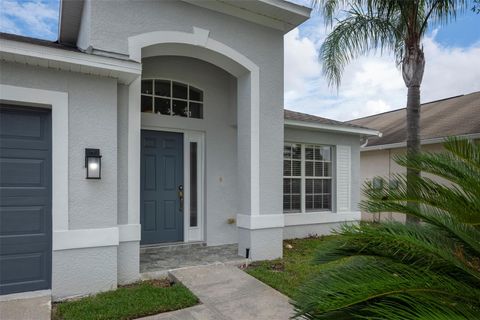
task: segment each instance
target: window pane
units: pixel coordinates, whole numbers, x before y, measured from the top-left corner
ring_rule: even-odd
[[[331,172],[332,164],[327,162],[325,163],[324,164],[324,176],[327,177],[331,177],[332,173]]]
[[[173,97],[176,98],[187,99],[188,92],[188,88],[187,85],[181,83],[175,82],[173,82]]]
[[[312,147],[310,146],[309,146],[305,148],[305,158],[308,160],[312,160],[314,159],[313,154],[314,152]]]
[[[324,163],[322,162],[315,162],[315,176],[320,177],[322,177],[324,175],[323,166]]]
[[[291,145],[284,145],[284,159],[291,159],[292,157],[292,150]]]
[[[315,179],[314,182],[314,193],[316,193],[314,194],[323,193],[323,179]]]
[[[291,193],[294,194],[300,194],[301,190],[300,186],[301,184],[301,180],[299,179],[292,179],[291,184]]]
[[[190,142],[190,226],[195,228],[198,224],[197,201],[197,146],[197,142]]]
[[[151,80],[142,80],[141,83],[141,93],[148,94],[153,94],[153,86],[152,88],[153,81]]]
[[[313,208],[316,209],[322,209],[322,196],[320,195],[315,195],[314,198]]]
[[[300,195],[292,195],[291,198],[291,210],[299,211],[300,209]]]
[[[322,147],[321,153],[322,155],[323,160],[327,161],[331,161],[331,147]]]
[[[153,97],[149,96],[146,96],[142,95],[141,98],[141,112],[153,112]]]
[[[203,92],[200,90],[196,88],[190,86],[189,91],[190,96],[189,97],[190,100],[193,100],[202,102],[203,100]]]
[[[155,112],[158,113],[165,115],[170,115],[170,99],[159,98],[155,98]]]
[[[195,118],[202,119],[203,117],[203,104],[190,102],[189,105],[189,110],[190,116],[191,118]]]
[[[315,160],[323,160],[321,154],[320,149],[321,151],[321,147],[317,146],[316,146],[314,150],[314,156]]]
[[[292,163],[292,176],[301,176],[301,161],[293,160]]]
[[[286,211],[290,211],[291,209],[291,196],[289,195],[284,195],[283,200],[283,210]]]
[[[155,95],[160,96],[170,97],[171,95],[170,89],[171,83],[170,81],[166,80],[155,80]]]
[[[284,160],[284,166],[283,173],[284,171],[283,175],[286,176],[291,176],[291,160]]]
[[[313,171],[313,162],[309,161],[306,161],[305,164],[305,175],[308,176],[314,176]]]
[[[313,187],[313,183],[314,179],[306,179],[305,182],[306,186],[305,184],[305,190],[306,194],[310,194],[314,193]]]
[[[313,208],[313,196],[311,195],[306,195],[306,198],[305,196],[306,201],[305,206],[307,210],[312,210]]]
[[[173,113],[171,113],[175,116],[178,116],[187,117],[187,103],[186,101],[176,100],[172,100],[172,107]]]
[[[283,188],[284,191],[282,192],[285,194],[290,194],[291,192],[291,179],[287,178],[284,178],[283,181],[284,181]]]
[[[323,189],[322,193],[326,193],[331,194],[332,190],[331,191],[332,180],[330,179],[324,179],[323,182]]]
[[[296,145],[292,146],[292,155],[293,159],[299,159],[300,161],[301,157],[301,145]]]
[[[323,195],[322,198],[323,196],[322,203],[322,209],[326,209],[331,210],[331,195]]]

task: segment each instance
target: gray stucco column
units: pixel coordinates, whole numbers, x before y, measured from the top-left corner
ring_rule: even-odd
[[[275,259],[282,256],[283,226],[283,214],[268,214],[261,212],[260,199],[261,192],[260,187],[260,159],[261,155],[260,144],[260,130],[259,91],[260,90],[258,73],[251,72],[237,78],[237,93],[238,97],[237,108],[237,149],[238,161],[238,206],[239,212],[237,216],[239,255],[247,256],[253,260]]]

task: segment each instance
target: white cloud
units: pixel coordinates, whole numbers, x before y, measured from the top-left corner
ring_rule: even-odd
[[[314,42],[308,38],[300,36],[298,28],[297,28],[286,34],[284,41],[285,55],[284,59],[285,69],[285,74],[290,76],[285,77],[285,94],[290,95],[294,99],[299,96],[307,93],[309,81],[320,76],[321,67],[320,67]]]
[[[394,58],[388,55],[381,56],[377,54],[360,58],[352,62],[345,70],[341,86],[338,91],[328,87],[326,81],[321,74],[320,62],[315,58],[318,54],[318,49],[325,35],[324,28],[309,25],[306,33],[308,38],[299,36],[303,33],[295,30],[285,36],[285,106],[291,109],[340,120],[347,120],[404,107],[406,103],[406,92],[401,73],[395,65]],[[480,42],[468,48],[452,48],[443,46],[435,41],[435,32],[433,36],[424,38],[424,47],[426,59],[426,68],[422,88],[422,102],[426,102],[480,90]],[[296,66],[301,62],[305,65],[303,69]],[[286,64],[296,61],[293,67]],[[310,45],[299,46],[306,43]],[[305,69],[311,70],[310,74]]]
[[[55,37],[56,35],[54,31],[58,18],[58,10],[57,3],[53,1],[40,1],[42,0],[25,1],[21,2],[17,0],[0,0],[0,30],[3,32],[29,35],[34,34],[39,37]]]

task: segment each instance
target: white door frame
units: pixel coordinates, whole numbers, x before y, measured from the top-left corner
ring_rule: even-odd
[[[149,126],[142,125],[141,130],[161,131],[183,133],[183,156],[184,178],[184,242],[193,242],[204,241],[204,202],[204,193],[204,175],[205,161],[204,132],[177,128],[172,128],[148,125]],[[190,187],[190,142],[197,142],[197,172],[198,176],[197,183],[197,227],[190,227],[190,196],[191,192]]]

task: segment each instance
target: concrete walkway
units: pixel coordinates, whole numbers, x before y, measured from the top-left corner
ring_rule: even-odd
[[[24,294],[14,294],[6,296],[0,296],[0,319],[5,320],[50,320],[51,318],[50,311],[51,313],[51,295],[48,289],[44,291],[40,291]]]
[[[190,289],[200,300],[202,304],[185,309],[143,318],[145,320],[158,320],[162,319],[179,320],[247,320],[264,319],[287,320],[292,316],[293,310],[287,297],[244,272],[234,266],[221,264],[201,266],[170,271],[170,276]]]

